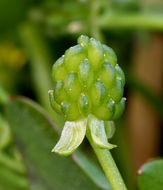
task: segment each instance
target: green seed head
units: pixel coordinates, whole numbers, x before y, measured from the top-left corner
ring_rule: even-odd
[[[117,63],[117,57],[113,50],[109,47],[100,43],[98,40],[82,35],[78,39],[78,44],[68,49],[63,56],[56,61],[52,69],[52,75],[54,82],[54,90],[49,90],[49,95],[52,108],[58,113],[63,115],[66,121],[61,135],[60,139],[52,151],[53,151],[61,155],[69,155],[81,144],[87,131],[95,144],[101,148],[111,149],[117,146],[109,143],[107,139],[113,136],[115,129],[114,120],[120,117],[124,110],[125,106],[125,98],[123,97],[123,91],[125,83],[125,77],[123,71]]]
[[[125,82],[125,77],[123,71],[117,63],[117,59],[116,55],[113,50],[109,47],[100,43],[100,42],[93,38],[88,38],[87,36],[81,35],[78,39],[78,45],[72,47],[68,49],[62,57],[57,60],[53,66],[52,75],[54,82],[53,104],[55,103],[54,109],[57,108],[56,111],[63,115],[67,121],[75,121],[86,117],[90,114],[95,115],[98,119],[103,120],[113,120],[119,118],[123,112],[125,105],[125,98],[123,98],[123,90]]]

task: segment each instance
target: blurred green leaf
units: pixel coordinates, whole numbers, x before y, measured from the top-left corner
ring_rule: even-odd
[[[140,190],[162,190],[163,188],[163,159],[159,159],[161,160],[156,160],[149,162],[145,164],[139,169],[138,173],[140,174],[138,178],[138,186]]]
[[[55,121],[59,126],[63,126],[64,122],[62,118],[56,113],[54,111],[51,107],[49,102],[48,91],[48,90],[53,88],[53,83],[51,75],[51,67],[50,63],[52,62],[50,52],[42,34],[40,33],[39,29],[35,26],[31,24],[25,24],[20,27],[20,34],[22,41],[22,42],[27,53],[27,55],[30,61],[30,69],[32,80],[32,84],[36,93],[37,97],[39,101],[43,106],[55,120]]]
[[[17,26],[20,23],[26,18],[28,9],[31,4],[31,0],[16,0],[12,1],[8,0],[0,0],[0,34],[8,32],[12,35],[13,31]]]
[[[0,104],[4,104],[6,101],[7,103],[7,101],[9,97],[8,93],[0,86]]]
[[[90,178],[93,182],[103,189],[106,190],[110,190],[112,189],[107,179],[101,169],[96,166],[92,161],[78,150],[77,149],[73,155],[73,159]]]
[[[55,189],[64,190],[78,190],[83,189],[81,190],[94,189],[92,190],[100,189],[87,178],[84,174],[73,162],[70,157],[61,157],[51,152],[52,148],[57,143],[58,137],[54,129],[55,128],[57,130],[50,121],[42,109],[41,109],[35,104],[29,101],[21,99],[17,99],[7,105],[6,111],[8,119],[14,134],[16,140],[23,155],[24,160],[26,165],[28,169],[28,175],[30,179],[30,183],[32,184],[32,189],[37,189],[42,186],[42,189],[47,190]]]
[[[3,190],[27,190],[28,188],[28,184],[27,179],[23,176],[19,175],[16,173],[12,171],[6,167],[5,167],[1,165],[0,166],[0,189]]]
[[[11,136],[11,133],[8,123],[5,121],[1,115],[0,113],[0,150],[3,149],[11,143],[11,138],[12,140]]]
[[[16,172],[20,174],[25,174],[25,170],[24,165],[19,161],[21,160],[17,160],[11,157],[11,154],[10,156],[5,153],[6,152],[0,151],[0,165],[6,166],[5,167],[10,169],[11,170]]]

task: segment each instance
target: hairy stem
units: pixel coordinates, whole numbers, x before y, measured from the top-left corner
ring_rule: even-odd
[[[113,190],[127,190],[127,189],[124,183],[120,173],[118,169],[114,160],[113,159],[111,154],[109,150],[105,149],[103,149],[97,146],[93,141],[90,135],[89,130],[87,130],[87,134],[86,135],[97,157],[104,171],[106,176],[108,179],[111,185]]]

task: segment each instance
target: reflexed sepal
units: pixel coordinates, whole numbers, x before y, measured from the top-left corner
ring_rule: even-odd
[[[108,142],[106,133],[105,128],[105,124],[103,120],[99,120],[95,117],[93,115],[89,115],[88,120],[88,129],[86,130],[89,130],[89,134],[96,145],[102,148],[107,149],[111,149],[116,147],[116,145],[111,144]]]
[[[72,122],[67,121],[64,126],[61,136],[58,142],[54,148],[53,148],[52,152],[55,152],[61,155],[66,156],[64,155],[69,155],[78,148],[78,147],[82,142],[85,136],[86,131],[87,119],[83,119],[78,121]]]

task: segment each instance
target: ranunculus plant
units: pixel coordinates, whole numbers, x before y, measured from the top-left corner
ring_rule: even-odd
[[[69,155],[80,145],[86,135],[95,152],[104,171],[113,189],[120,190],[125,190],[126,188],[124,183],[109,150],[117,146],[109,143],[108,140],[113,136],[115,128],[114,120],[120,117],[125,107],[125,99],[123,96],[123,90],[125,82],[125,77],[123,71],[117,63],[117,57],[113,50],[109,47],[101,43],[96,39],[81,35],[78,39],[78,45],[69,48],[62,57],[57,60],[53,65],[52,74],[54,81],[54,90],[49,91],[50,100],[51,104],[55,111],[62,115],[66,121],[61,135],[60,139],[52,151],[53,151],[61,155]]]

